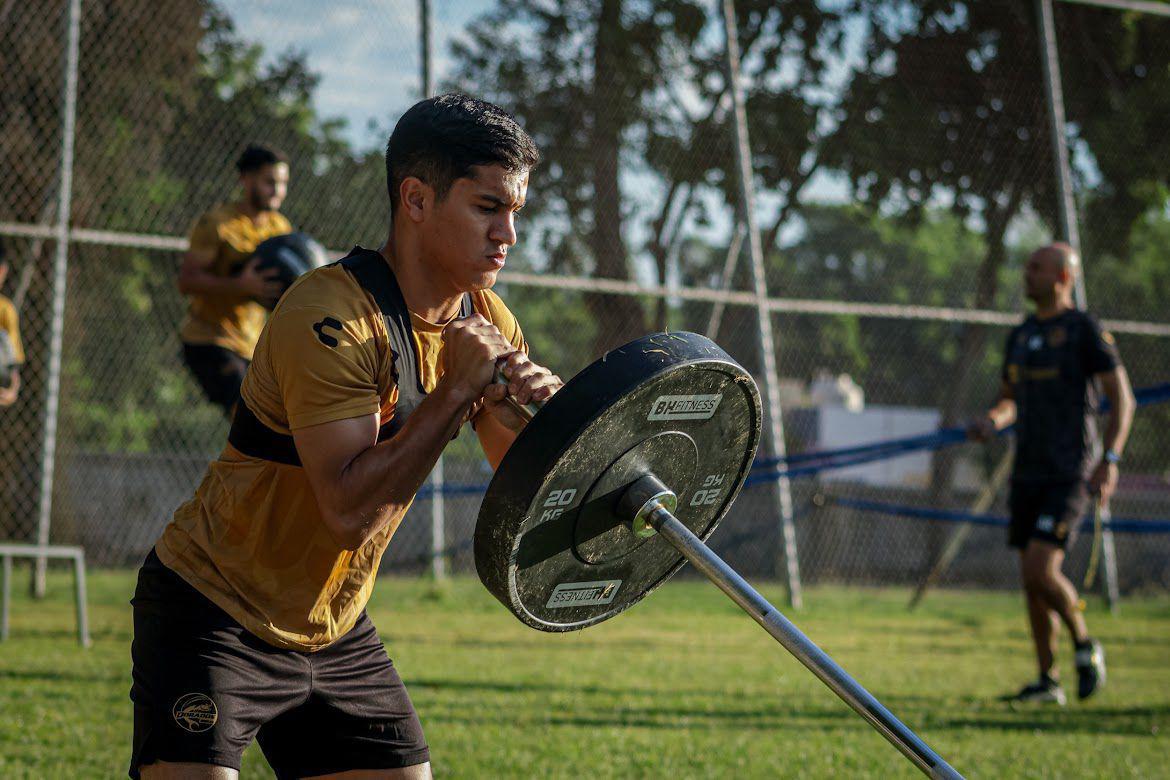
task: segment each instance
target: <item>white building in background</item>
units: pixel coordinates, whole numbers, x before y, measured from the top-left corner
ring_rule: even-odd
[[[863,389],[847,374],[835,374],[820,369],[808,386],[806,413],[811,412],[811,425],[804,426],[809,437],[808,450],[832,450],[933,433],[939,429],[940,412],[932,408],[865,404]],[[924,450],[850,467],[825,471],[818,477],[824,482],[851,482],[883,487],[924,488],[929,485],[932,451]],[[954,486],[960,489],[977,489],[984,481],[971,458],[963,458],[954,471]]]
[[[813,405],[820,407],[841,407],[852,412],[862,412],[865,404],[863,389],[847,374],[843,373],[835,375],[823,369],[819,369],[809,385],[809,395]]]

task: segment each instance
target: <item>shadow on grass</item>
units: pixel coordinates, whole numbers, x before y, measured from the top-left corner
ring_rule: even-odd
[[[75,683],[98,683],[102,684],[115,683],[125,679],[129,685],[129,677],[121,674],[106,674],[59,670],[34,670],[0,669],[0,681],[9,680],[29,682],[35,681],[46,682]]]
[[[42,626],[27,626],[16,624],[11,627],[9,641],[0,644],[0,650],[14,641],[37,640],[70,641],[76,647],[80,647],[77,642],[77,630],[75,626],[46,627]],[[131,631],[119,628],[107,627],[101,627],[95,628],[91,626],[90,633],[90,638],[93,642],[114,641],[129,644],[132,639]]]
[[[575,712],[562,709],[547,717],[537,716],[528,721],[546,727],[567,726],[593,729],[604,728],[639,728],[677,731],[681,729],[774,731],[783,728],[807,730],[837,731],[862,721],[850,711],[773,711],[768,709],[700,710],[663,706],[652,708],[626,708],[611,710],[585,709]],[[474,726],[484,724],[497,724],[511,711],[506,708],[484,710],[474,716],[464,707],[453,708],[432,707],[423,711],[423,720]]]
[[[1102,734],[1151,737],[1151,729],[1170,718],[1170,704],[1116,708],[1092,706],[1046,709],[1035,706],[1013,709],[1006,703],[991,699],[966,698],[958,702],[935,698],[887,696],[881,700],[912,729],[931,730],[982,729],[1000,731]],[[831,730],[860,721],[859,716],[842,705],[819,709],[786,707],[774,701],[757,707],[745,706],[743,693],[692,689],[673,693],[682,696],[702,696],[711,706],[614,706],[613,710],[600,711],[595,707],[584,708],[579,714],[563,710],[539,722],[551,725],[599,727],[692,728],[704,726],[746,728],[756,730],[799,727]],[[464,694],[495,694],[525,696],[556,694],[609,696],[617,703],[634,696],[659,697],[672,693],[661,689],[590,685],[578,686],[549,683],[528,683],[426,678],[407,681],[410,688]],[[441,702],[428,708],[427,717],[443,721],[469,724],[499,721],[499,712],[516,712],[517,708],[505,705],[483,707],[478,715],[470,715],[465,708],[447,710]],[[825,690],[825,703],[837,701]],[[962,718],[945,715],[962,709]]]
[[[570,685],[558,683],[489,681],[477,680],[463,680],[444,678],[408,678],[406,682],[410,689],[427,689],[446,691],[512,694],[571,693],[575,695],[600,695],[617,697],[640,696],[663,696],[663,688],[653,688],[626,686]],[[673,691],[678,695],[717,697],[740,696],[719,690],[689,688]]]
[[[1077,733],[1091,735],[1141,736],[1160,739],[1160,728],[1155,727],[1151,734],[1151,719],[1161,723],[1167,714],[1165,708],[1139,708],[1087,711],[1075,717],[1029,717],[1029,713],[1018,712],[991,717],[958,719],[944,718],[930,724],[931,730],[946,729],[992,729],[1001,731],[1042,732],[1053,734],[1064,734]]]
[[[678,639],[673,635],[617,637],[608,636],[598,639],[585,639],[577,635],[557,639],[557,635],[547,634],[548,640],[539,646],[540,652],[569,652],[582,649],[620,649],[624,648],[646,650],[658,647],[667,648],[676,653],[686,652],[687,648],[680,648]],[[531,636],[519,636],[515,639],[485,639],[481,637],[455,638],[422,634],[384,634],[380,637],[393,658],[395,645],[437,645],[445,647],[472,648],[479,650],[515,650],[532,651],[534,646]],[[753,651],[747,650],[745,656]]]
[[[656,688],[477,681],[426,678],[406,681],[410,689],[459,693],[461,702],[477,694],[515,695],[526,700],[523,708],[497,702],[484,706],[473,716],[463,706],[449,709],[441,702],[426,707],[425,718],[448,722],[470,724],[499,722],[499,713],[532,709],[527,697],[561,693],[576,697],[586,695],[609,697],[614,703],[612,710],[586,706],[577,713],[561,709],[554,715],[536,718],[542,724],[558,726],[609,727],[619,728],[630,727],[669,729],[705,727],[763,730],[791,727],[836,730],[860,718],[842,704],[838,707],[829,692],[825,691],[826,708],[795,708],[766,697],[754,697],[768,700],[757,707],[744,707],[744,695],[735,691],[690,689],[671,692]],[[667,703],[656,706],[632,706],[620,703],[634,697],[660,699],[665,695],[699,697],[710,702],[709,706],[682,705]]]
[[[1156,727],[1170,719],[1170,703],[1127,707],[1113,707],[1071,703],[1064,708],[1046,704],[1013,704],[995,699],[964,698],[956,703],[924,697],[906,697],[894,695],[885,698],[885,703],[895,712],[929,712],[927,719],[929,729],[986,729],[1033,732],[1101,734],[1151,737],[1151,724]],[[946,715],[962,709],[962,717]]]

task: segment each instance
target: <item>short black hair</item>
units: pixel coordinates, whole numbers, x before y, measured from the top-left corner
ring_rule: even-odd
[[[236,161],[236,168],[241,175],[258,170],[264,166],[280,163],[288,164],[288,157],[278,149],[258,144],[248,144]]]
[[[414,176],[433,188],[439,201],[444,198],[456,179],[468,176],[472,166],[497,164],[512,172],[530,170],[538,164],[540,157],[536,144],[511,114],[496,105],[461,94],[449,93],[415,103],[398,121],[389,139],[386,150],[387,186],[393,215],[398,205],[400,184],[405,178]]]

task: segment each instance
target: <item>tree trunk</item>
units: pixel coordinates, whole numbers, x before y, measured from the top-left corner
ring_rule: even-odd
[[[941,413],[941,428],[956,425],[987,399],[973,398],[972,387],[976,367],[987,349],[987,326],[970,322],[962,330],[957,358],[945,374],[949,380],[940,385],[941,392],[938,405]],[[993,305],[998,289],[999,273],[1007,257],[1005,238],[1008,225],[1018,210],[1020,198],[1016,191],[1012,191],[1005,207],[992,209],[987,218],[987,252],[977,272],[975,296],[972,305],[978,309],[988,309]],[[948,500],[956,462],[956,454],[953,449],[936,450],[932,459],[928,502],[934,506],[942,506]],[[928,545],[930,549],[927,560],[935,560],[945,542],[950,530],[939,526],[933,526]],[[994,203],[994,198],[988,198],[987,202]]]
[[[622,239],[621,193],[619,183],[621,141],[625,96],[621,70],[618,63],[623,34],[621,24],[622,0],[602,0],[599,16],[595,50],[592,96],[591,148],[593,156],[593,223],[588,240],[595,262],[595,273],[598,277],[628,280],[630,275],[627,251]],[[594,346],[595,355],[599,355],[645,333],[645,317],[640,301],[635,297],[586,293],[585,303],[597,327]]]
[[[675,198],[680,186],[680,181],[673,180],[671,184],[658,217],[654,222],[652,228],[655,236],[652,248],[659,284],[665,286],[667,279],[667,264],[670,240],[668,233],[668,225],[670,213],[675,202]],[[664,331],[667,316],[666,309],[666,298],[658,298],[654,320],[654,327],[656,331]]]

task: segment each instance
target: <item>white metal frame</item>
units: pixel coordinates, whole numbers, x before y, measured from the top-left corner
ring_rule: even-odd
[[[83,647],[90,647],[90,640],[87,603],[86,570],[84,550],[80,547],[42,545],[0,544],[0,618],[0,642],[9,639],[9,626],[12,574],[12,559],[17,558],[26,558],[33,559],[34,568],[42,561],[50,558],[71,560],[73,568],[78,640]]]
[[[1101,7],[1117,10],[1130,11],[1154,15],[1166,16],[1170,17],[1170,4],[1148,0],[1057,0],[1060,2]]]
[[[45,424],[43,435],[41,478],[38,506],[37,545],[43,548],[49,543],[56,451],[69,243],[69,226],[71,211],[75,124],[78,82],[81,0],[71,0],[69,8],[67,61],[66,65],[60,176],[55,251],[49,367],[45,405]],[[33,579],[33,592],[37,599],[44,596],[47,558],[36,558]]]
[[[756,219],[754,175],[745,104],[740,77],[740,56],[734,0],[721,0],[725,34],[725,52],[728,84],[733,106],[733,123],[740,195],[740,204],[746,229],[754,288],[753,303],[756,307],[763,387],[766,398],[766,414],[765,441],[774,457],[783,458],[787,453],[779,391],[775,347],[764,265],[764,253]],[[790,480],[781,474],[774,482],[780,514],[783,561],[789,605],[798,610],[803,603]]]

